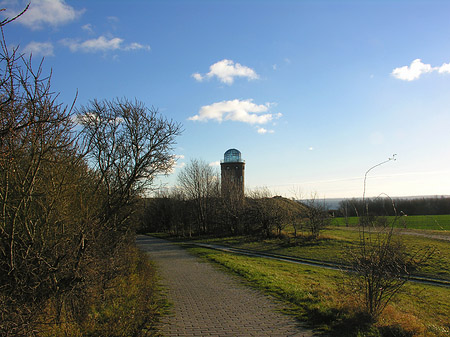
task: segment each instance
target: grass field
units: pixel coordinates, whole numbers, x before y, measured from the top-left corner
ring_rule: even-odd
[[[243,277],[252,286],[274,295],[286,302],[286,311],[298,317],[301,321],[306,322],[312,327],[323,331],[332,336],[381,336],[373,332],[374,328],[369,325],[365,325],[357,313],[358,298],[345,287],[346,281],[344,273],[315,267],[292,264],[260,258],[248,257],[201,248],[190,248],[192,252],[204,258],[219,264],[228,270]],[[411,336],[448,336],[450,332],[450,292],[448,288],[411,284],[407,283],[393,304],[387,307],[376,326],[376,331],[389,331],[391,336],[408,336],[405,334],[399,335],[394,333],[399,326]]]
[[[229,245],[235,247],[260,251],[277,254],[337,263],[344,263],[350,259],[349,251],[353,249],[358,245],[359,239],[359,233],[356,228],[336,227],[331,227],[321,232],[321,239],[317,240],[310,240],[306,237],[302,237],[295,239],[278,238],[262,239],[257,239],[243,236],[203,240],[201,241],[205,242]],[[415,274],[450,280],[450,241],[446,241],[411,235],[402,235],[401,238],[404,244],[411,252],[422,251],[430,248],[434,250],[434,254]]]
[[[450,215],[419,215],[415,216],[405,216],[394,218],[396,217],[387,217],[389,223],[394,222],[396,227],[400,228],[417,229],[435,230],[444,231],[450,231]],[[336,226],[346,226],[345,218],[341,217],[332,219],[332,224]],[[356,226],[359,222],[359,217],[349,217],[348,220],[350,226]]]

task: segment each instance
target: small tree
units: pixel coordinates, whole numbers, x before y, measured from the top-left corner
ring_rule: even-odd
[[[316,239],[320,236],[320,231],[324,229],[325,227],[329,225],[330,221],[330,217],[326,206],[324,200],[322,203],[318,201],[316,195],[312,195],[311,199],[307,200],[305,204],[306,208],[305,214],[306,220],[306,226],[309,230],[310,234],[312,238]]]
[[[356,294],[361,304],[363,309],[373,320],[377,320],[379,316],[394,297],[408,280],[412,271],[416,270],[419,266],[431,256],[433,250],[429,249],[422,251],[411,252],[407,249],[398,235],[395,235],[392,223],[390,227],[379,228],[361,235],[359,244],[355,251],[351,252],[352,270],[349,274],[352,293]]]
[[[361,303],[362,309],[374,322],[380,315],[410,277],[412,271],[416,269],[433,254],[433,250],[429,248],[423,251],[417,251],[407,250],[400,237],[395,233],[394,229],[398,216],[393,219],[390,224],[385,223],[383,227],[377,226],[377,218],[369,215],[369,207],[365,197],[367,175],[373,169],[395,159],[396,155],[372,167],[365,173],[364,182],[363,202],[365,202],[364,213],[360,215],[359,243],[354,250],[350,252],[350,263],[352,267],[348,274],[349,278],[350,291],[355,294]],[[395,206],[391,199],[393,212],[397,213]]]
[[[346,227],[349,227],[349,220],[350,208],[351,208],[349,200],[346,199],[339,202],[339,210],[342,215],[344,218]]]

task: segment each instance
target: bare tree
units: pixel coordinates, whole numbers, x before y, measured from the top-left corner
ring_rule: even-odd
[[[419,251],[408,250],[404,245],[400,237],[394,233],[393,225],[386,230],[386,228],[373,230],[361,237],[359,244],[356,251],[351,252],[352,266],[352,270],[350,273],[350,283],[352,293],[357,295],[362,305],[363,311],[367,313],[373,320],[377,320],[379,316],[403,286],[408,280],[412,271],[416,270],[422,263],[431,257],[433,250],[429,248],[425,250]]]
[[[180,125],[161,116],[155,108],[149,109],[141,102],[124,99],[116,99],[111,101],[105,100],[101,101],[93,100],[86,106],[81,106],[77,111],[78,119],[83,126],[82,136],[87,149],[87,157],[97,174],[97,180],[96,189],[103,191],[105,195],[103,220],[112,228],[122,228],[128,217],[130,209],[125,207],[133,203],[133,198],[151,189],[154,178],[159,174],[165,174],[171,169],[174,163],[174,156],[172,152],[175,139],[181,132]]]
[[[350,291],[357,296],[361,303],[362,309],[374,322],[407,281],[413,271],[431,257],[434,251],[430,248],[422,250],[407,249],[403,243],[400,236],[396,234],[394,229],[398,216],[393,219],[390,224],[385,223],[384,226],[376,226],[378,221],[376,217],[369,217],[369,206],[365,199],[367,175],[373,169],[395,159],[396,155],[372,167],[365,172],[363,199],[365,203],[364,212],[361,216],[359,230],[359,244],[350,252],[352,268],[349,273],[349,279]],[[397,214],[395,203],[391,200],[393,211]]]
[[[319,202],[316,194],[313,194],[310,199],[305,202],[306,209],[305,213],[306,221],[306,227],[309,231],[311,236],[315,239],[319,238],[320,233],[325,227],[329,225],[330,221],[330,217],[328,213],[328,210],[325,204],[325,201]]]
[[[343,216],[345,220],[345,223],[346,227],[349,227],[349,215],[351,211],[351,208],[350,201],[346,199],[339,202],[339,210],[340,212]]]
[[[291,221],[294,232],[294,238],[297,239],[298,233],[298,231],[302,231],[304,227],[304,225],[306,221],[306,213],[300,200],[302,200],[302,190],[298,187],[293,186],[291,190],[291,192],[293,195],[292,201],[296,202],[299,206],[298,207],[303,209],[300,211],[294,212],[291,216]]]
[[[28,3],[28,5],[18,14],[11,18],[5,18],[4,20],[0,21],[0,27],[2,27],[10,23],[15,20],[21,16],[29,9],[30,3]],[[6,10],[6,8],[2,8],[1,10],[0,8],[0,12],[2,12]]]
[[[183,192],[187,199],[192,202],[196,220],[200,232],[207,233],[211,228],[213,218],[212,216],[216,210],[216,203],[220,195],[220,186],[218,174],[214,169],[205,162],[194,158],[191,162],[186,165],[178,175],[178,181],[179,187]]]

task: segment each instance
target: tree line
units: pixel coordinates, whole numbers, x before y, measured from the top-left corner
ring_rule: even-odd
[[[450,197],[444,196],[438,197],[406,198],[392,198],[387,197],[369,198],[364,200],[356,198],[343,200],[339,203],[339,207],[335,216],[352,217],[359,216],[366,213],[367,209],[370,215],[379,216],[413,215],[437,215],[450,214]]]
[[[4,37],[0,45],[0,336],[38,335],[45,330],[47,335],[95,335],[95,325],[100,322],[108,322],[108,300],[113,289],[117,289],[119,280],[138,270],[147,275],[152,274],[133,259],[134,231],[134,212],[142,194],[151,189],[155,175],[168,172],[174,161],[172,148],[181,130],[181,125],[164,117],[155,109],[148,109],[142,102],[125,99],[93,100],[83,106],[65,105],[58,102],[58,96],[51,88],[51,77],[43,75],[42,63],[37,69],[33,67],[32,60],[19,53],[17,48],[10,49]],[[154,301],[148,293],[140,295],[147,311],[151,312],[149,301]],[[140,319],[136,313],[132,324],[146,326],[146,318]],[[12,20],[1,22],[2,35],[4,26]],[[63,329],[68,326],[77,328],[69,332]],[[128,329],[124,335],[136,334]]]
[[[194,159],[178,173],[177,186],[169,190],[157,193],[154,197],[143,200],[143,211],[140,218],[140,231],[144,233],[153,232],[165,232],[173,235],[188,237],[202,235],[214,235],[218,236],[235,235],[248,235],[266,237],[276,235],[280,236],[286,227],[294,228],[294,236],[303,231],[313,237],[317,238],[320,232],[329,222],[330,218],[324,205],[314,199],[305,204],[278,196],[273,198],[269,190],[263,189],[248,192],[246,197],[242,198],[241,193],[233,193],[221,194],[221,182],[218,174],[211,166],[199,159]]]

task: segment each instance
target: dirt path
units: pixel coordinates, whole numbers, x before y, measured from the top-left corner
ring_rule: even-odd
[[[399,233],[403,235],[408,235],[424,237],[433,239],[446,241],[450,241],[450,236],[437,234],[429,233],[424,233],[408,230],[401,230]]]
[[[169,300],[173,303],[173,315],[165,317],[161,325],[161,332],[166,336],[219,336],[223,337],[256,336],[262,337],[291,336],[300,336],[307,337],[314,336],[313,332],[301,327],[295,319],[279,312],[280,308],[276,301],[256,290],[248,288],[236,278],[191,255],[183,249],[168,241],[141,235],[136,238],[138,246],[149,254],[151,259],[157,264],[163,285],[167,288]]]

